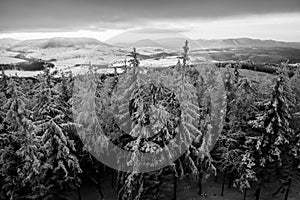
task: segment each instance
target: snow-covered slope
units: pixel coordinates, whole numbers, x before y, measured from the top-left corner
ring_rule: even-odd
[[[55,38],[39,39],[31,40],[27,40],[19,42],[11,47],[11,50],[18,51],[25,51],[31,49],[46,49],[51,48],[70,47],[76,47],[78,48],[83,47],[87,45],[94,45],[111,46],[99,41],[99,40],[92,38],[67,38],[57,37]]]

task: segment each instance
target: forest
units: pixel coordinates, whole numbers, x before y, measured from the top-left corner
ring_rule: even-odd
[[[230,188],[236,188],[243,194],[240,199],[260,199],[264,192],[264,188],[274,183],[278,186],[268,198],[273,199],[277,196],[285,200],[290,199],[292,186],[300,187],[300,68],[289,68],[286,63],[273,67],[256,68],[250,65],[241,64],[232,67],[227,64],[223,66],[190,64],[188,42],[186,42],[181,56],[176,66],[162,69],[146,69],[140,66],[139,55],[135,48],[130,54],[125,73],[108,75],[98,73],[91,65],[86,73],[75,76],[71,73],[58,76],[47,67],[41,75],[29,78],[9,76],[2,70],[0,86],[0,199],[6,200],[53,199],[84,199],[81,188],[89,181],[96,186],[99,199],[109,199],[104,192],[103,180],[109,178],[111,190],[116,194],[118,200],[180,200],[179,188],[182,180],[188,177],[191,184],[197,185],[197,199],[221,199],[226,196],[225,183]],[[120,165],[116,168],[110,167],[100,161],[115,148],[119,148],[132,153],[126,157],[122,154],[113,154]],[[207,192],[205,186],[213,176],[212,184],[221,179],[221,186],[218,194],[213,198]],[[141,164],[145,162],[138,152],[153,154],[157,160],[150,160],[149,168],[157,169],[143,172]],[[259,71],[266,75],[259,78],[248,76],[245,70],[253,72]],[[155,153],[167,147],[166,154]],[[254,195],[248,196],[249,191],[254,191]],[[152,133],[147,127],[152,126]]]

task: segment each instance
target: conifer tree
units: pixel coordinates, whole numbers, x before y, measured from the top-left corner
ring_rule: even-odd
[[[251,138],[255,136],[255,132],[253,132],[252,127],[248,123],[255,115],[256,111],[254,105],[257,99],[258,94],[257,93],[255,84],[250,80],[246,78],[240,78],[235,87],[236,88],[234,98],[231,103],[231,110],[229,114],[230,118],[230,129],[226,135],[227,139],[227,144],[230,144],[229,148],[226,148],[228,157],[226,155],[224,158],[224,164],[229,172],[231,171],[234,176],[235,182],[241,190],[245,191],[249,188],[251,188],[252,183],[256,181],[256,174],[253,168],[255,164],[255,160],[252,153],[252,147]],[[227,162],[225,161],[227,158]]]
[[[129,151],[133,151],[133,155],[138,155],[140,150],[147,152],[154,148],[158,148],[158,145],[154,143],[145,143],[143,138],[147,136],[147,130],[142,128],[149,119],[149,111],[145,110],[146,106],[151,102],[147,102],[148,95],[147,90],[152,89],[147,86],[149,78],[145,77],[143,79],[140,72],[141,70],[139,66],[138,54],[134,48],[130,55],[131,59],[129,61],[132,67],[129,71],[121,77],[119,81],[120,85],[118,88],[115,99],[117,107],[118,119],[119,117],[118,123],[121,129],[129,133],[129,137],[131,142],[123,144],[125,149]],[[152,183],[144,184],[145,181],[150,180],[146,177],[152,174],[157,177],[158,174],[156,172],[144,174],[138,174],[134,172],[139,170],[137,165],[140,161],[135,159],[142,159],[134,156],[130,158],[119,158],[124,161],[120,163],[131,163],[133,173],[119,172],[118,181],[118,193],[119,199],[143,199],[142,196],[149,195],[150,190],[147,187],[153,187]],[[128,119],[131,119],[136,124],[128,125]],[[135,127],[131,130],[131,126]]]
[[[284,200],[288,199],[290,188],[292,183],[297,184],[300,177],[300,131],[299,124],[300,116],[298,113],[300,110],[300,89],[299,91],[300,76],[299,69],[295,71],[294,75],[291,80],[291,91],[295,100],[293,108],[291,110],[291,126],[295,134],[291,136],[289,143],[285,147],[282,152],[282,163],[277,170],[278,174],[277,175],[281,181],[281,186],[284,190]]]
[[[258,186],[256,195],[256,199],[259,199],[261,188],[265,183],[267,178],[271,178],[281,172],[281,168],[287,163],[286,159],[286,155],[291,153],[294,146],[292,143],[295,133],[291,125],[291,110],[294,104],[294,98],[292,94],[290,82],[289,78],[284,73],[280,73],[276,78],[273,85],[271,97],[269,99],[261,101],[257,103],[259,110],[257,114],[256,119],[250,122],[254,129],[261,133],[257,138],[256,136],[255,146],[257,153],[257,162],[256,175],[258,179]]]
[[[40,183],[40,176],[43,172],[40,160],[43,154],[40,150],[40,146],[39,139],[36,135],[36,128],[31,119],[31,111],[27,109],[28,100],[20,87],[19,88],[11,77],[7,91],[10,97],[1,108],[7,113],[2,123],[7,125],[0,136],[1,153],[0,164],[2,180],[1,194],[2,198],[9,199],[36,199],[40,197],[37,187]]]
[[[126,158],[124,163],[131,164],[133,171],[132,173],[119,173],[119,199],[134,199],[134,193],[137,197],[142,199],[149,195],[151,191],[158,191],[159,186],[155,187],[149,181],[150,177],[158,183],[162,183],[162,177],[168,177],[172,174],[174,181],[174,189],[176,190],[177,182],[177,178],[190,174],[195,176],[201,173],[207,172],[213,169],[208,148],[211,135],[209,129],[209,123],[204,123],[200,124],[200,110],[198,89],[195,83],[198,77],[197,73],[191,73],[192,68],[188,63],[189,59],[188,54],[188,41],[183,48],[184,52],[182,58],[182,67],[176,70],[172,69],[158,72],[139,73],[143,70],[139,65],[138,54],[135,49],[130,53],[132,69],[120,78],[117,91],[114,98],[117,112],[118,124],[123,131],[128,133],[128,142],[124,144],[123,148],[134,153],[131,158]],[[139,169],[139,152],[150,153],[154,153],[169,143],[170,146],[167,155],[154,159],[159,163],[161,159],[170,160],[174,155],[178,154],[183,155],[178,159],[170,164],[170,166],[158,171],[143,174],[143,177],[134,172]],[[157,135],[151,137],[151,132],[146,128],[150,123]],[[139,181],[137,185],[130,185],[135,181]],[[174,197],[176,197],[176,191],[174,192]],[[201,130],[205,131],[204,135]],[[127,121],[131,118],[131,122]]]
[[[73,117],[77,132],[76,133],[80,138],[78,155],[81,157],[80,162],[83,172],[83,176],[87,177],[95,183],[102,199],[104,196],[102,190],[101,183],[103,175],[103,171],[104,165],[95,159],[100,160],[104,154],[109,154],[108,149],[108,143],[107,138],[113,138],[118,132],[114,132],[113,125],[111,121],[112,117],[107,108],[110,106],[110,95],[112,88],[113,80],[105,76],[97,74],[96,70],[90,67],[87,73],[76,77],[74,80],[74,84],[73,95],[70,101],[72,108]]]
[[[254,165],[254,159],[251,150],[251,145],[247,144],[247,138],[253,136],[252,128],[248,123],[249,120],[253,118],[256,112],[254,105],[257,99],[256,84],[251,80],[240,75],[238,79],[232,76],[229,68],[225,68],[224,82],[227,94],[227,105],[225,123],[224,129],[213,152],[213,156],[219,171],[223,172],[223,182],[221,195],[224,196],[224,186],[226,178],[228,178],[228,189],[233,185],[237,185],[241,190],[245,191],[246,189],[251,187],[251,183],[256,180],[255,172],[252,168]]]
[[[188,43],[188,39],[187,41],[186,39],[185,44],[183,48],[184,52],[183,53],[183,58],[182,56],[183,63],[182,61],[183,68],[186,68],[188,64],[189,58],[188,54],[189,50]]]
[[[186,71],[176,72],[171,76],[167,73],[156,73],[142,74],[137,57],[136,49],[131,54],[132,59],[130,61],[133,68],[125,76],[120,79],[121,86],[119,88],[121,92],[117,99],[119,103],[117,104],[120,118],[125,120],[123,126],[120,120],[121,129],[129,131],[133,141],[128,143],[125,148],[130,151],[136,151],[139,156],[138,151],[147,152],[154,152],[166,145],[167,141],[175,137],[177,127],[180,122],[182,127],[180,137],[181,138],[177,138],[179,146],[169,150],[171,155],[189,148],[190,144],[200,132],[196,126],[199,112],[196,95],[196,90],[192,85],[186,76]],[[149,177],[154,176],[156,181],[160,179],[161,170],[144,174],[143,183],[135,186],[134,193],[138,191],[144,191],[141,195],[142,199],[149,194],[150,188],[154,190],[149,181]],[[197,168],[191,157],[190,153],[186,153],[183,159],[196,175],[197,173]],[[131,183],[130,179],[140,180],[138,175],[134,173],[124,174],[120,180],[123,183]],[[134,187],[126,184],[119,190],[123,192],[119,198],[131,199],[128,187]],[[145,125],[152,122],[154,129],[158,134],[150,140],[144,139],[151,136],[149,130],[145,129]],[[133,172],[138,166],[134,165],[139,163],[137,159],[142,159],[133,156],[130,161],[124,163],[133,163]],[[131,125],[126,124],[128,118],[132,118],[134,128],[130,131]],[[186,43],[186,49],[184,58],[187,66],[187,54],[188,48]],[[157,162],[161,159],[171,159],[167,157],[156,158]],[[171,87],[165,89],[164,83]],[[177,174],[176,170],[174,167],[173,170]]]
[[[0,83],[0,106],[2,107],[6,101],[7,97],[5,92],[7,89],[7,76],[6,76],[4,71],[2,68],[2,73]],[[3,109],[1,109],[0,112],[0,128],[1,130],[5,128],[4,127],[3,121],[6,113],[5,113]]]
[[[68,116],[68,109],[63,101],[62,97],[58,90],[54,86],[52,75],[50,74],[49,69],[46,69],[42,82],[38,85],[35,97],[35,105],[33,108],[35,120],[35,124],[38,128],[37,135],[41,137],[41,143],[44,156],[42,159],[42,164],[46,171],[43,181],[43,184],[39,186],[44,199],[63,199],[68,195],[66,192],[70,191],[79,184],[79,180],[78,175],[81,171],[75,152],[76,150],[74,145],[74,141],[70,139],[72,133],[68,131],[70,126],[70,116]]]

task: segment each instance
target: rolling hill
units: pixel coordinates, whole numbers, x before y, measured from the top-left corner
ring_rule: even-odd
[[[6,49],[11,47],[20,42],[20,40],[18,40],[10,38],[2,38],[4,39],[0,39],[0,49]]]
[[[125,48],[130,47],[162,47],[161,44],[159,44],[154,41],[150,39],[141,39],[143,40],[139,40],[133,43],[127,43],[123,42],[119,43],[115,43],[112,45],[116,46],[121,47],[127,47]]]
[[[271,40],[265,40],[246,38],[242,38],[220,39],[213,39],[209,40],[203,39],[192,40],[188,38],[180,37],[182,38],[169,38],[151,39],[147,39],[137,40],[136,42],[130,43],[121,42],[117,43],[112,43],[112,45],[123,47],[161,47],[167,49],[173,49],[180,50],[184,44],[185,40],[189,40],[189,46],[191,50],[201,49],[228,48],[257,48],[276,47],[295,48],[300,49],[300,42],[286,42]]]
[[[79,48],[83,47],[87,45],[96,45],[108,47],[114,46],[121,47],[155,47],[168,49],[172,49],[181,50],[185,40],[189,40],[189,46],[191,50],[200,49],[227,48],[241,48],[278,47],[282,47],[295,48],[300,49],[300,42],[286,42],[271,40],[265,40],[246,38],[215,39],[208,40],[206,39],[201,39],[193,40],[188,38],[182,37],[173,37],[154,39],[145,39],[137,40],[134,42],[127,42],[127,41],[115,43],[105,43],[93,38],[71,38],[55,37],[57,38],[38,39],[30,40],[26,40],[22,41],[8,38],[0,39],[0,49],[8,49],[16,51],[22,51],[32,49],[46,49],[50,48],[71,47]]]
[[[244,47],[250,48],[259,47],[280,47],[299,48],[300,50],[300,43],[294,42],[286,42],[271,40],[265,40],[246,38],[230,38],[232,39],[207,40],[201,39],[195,40],[204,48],[222,48],[237,47],[235,48]]]
[[[20,51],[30,49],[45,49],[50,48],[69,47],[83,47],[87,45],[96,45],[111,46],[99,41],[99,40],[92,38],[67,38],[57,37],[55,38],[40,39],[28,40],[20,41],[9,47],[12,50]]]

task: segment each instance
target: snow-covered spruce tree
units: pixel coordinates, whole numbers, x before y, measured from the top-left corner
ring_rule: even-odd
[[[78,153],[80,157],[80,164],[82,168],[84,177],[92,180],[96,184],[101,197],[103,198],[103,195],[101,187],[101,180],[103,176],[102,170],[105,166],[95,159],[101,159],[101,156],[108,156],[102,154],[109,154],[108,149],[108,138],[114,138],[114,135],[117,135],[117,130],[115,133],[111,122],[112,117],[107,108],[110,103],[110,95],[112,82],[110,79],[106,82],[107,77],[98,74],[91,66],[87,72],[87,73],[77,76],[74,80],[74,86],[73,95],[70,101],[75,124],[77,128],[77,133],[81,140],[79,143],[80,148]]]
[[[39,185],[40,193],[43,197],[43,199],[66,199],[70,191],[79,184],[79,180],[78,175],[81,171],[77,157],[74,155],[76,150],[74,146],[74,141],[70,139],[70,134],[74,134],[68,131],[71,123],[70,116],[67,115],[68,111],[60,93],[55,87],[53,83],[53,78],[48,69],[46,69],[42,80],[36,89],[35,100],[35,105],[33,108],[35,124],[38,129],[37,135],[41,137],[41,146],[44,156],[41,160],[43,168],[47,171],[43,175],[42,184]]]
[[[72,95],[73,83],[72,78],[73,80],[72,74],[71,72],[69,76],[64,75],[66,74],[65,73],[61,73],[61,82],[59,84],[59,90],[61,94],[61,97],[64,102],[68,102],[71,99]]]
[[[123,173],[119,178],[121,187],[119,187],[119,199],[127,199],[138,198],[143,199],[145,195],[150,197],[149,191],[157,191],[147,183],[147,176],[155,174],[154,180],[158,180],[157,184],[162,182],[161,177],[169,177],[170,172],[175,179],[174,184],[175,191],[178,178],[189,174],[198,175],[199,171],[206,172],[213,168],[210,161],[208,146],[209,140],[204,139],[201,130],[205,131],[205,134],[210,135],[209,123],[200,123],[200,112],[199,92],[196,86],[197,79],[192,66],[188,64],[188,42],[186,42],[184,47],[183,60],[180,68],[174,69],[163,70],[159,72],[143,73],[137,62],[137,54],[135,50],[131,53],[133,59],[131,60],[133,68],[125,76],[120,78],[120,93],[116,99],[119,111],[121,128],[130,132],[129,142],[124,145],[124,148],[130,151],[155,152],[169,143],[169,157],[155,158],[158,163],[163,159],[168,160],[174,154],[179,153],[183,155],[173,163],[169,163],[171,166],[155,172],[143,174],[144,178],[140,179],[141,175],[134,173]],[[132,164],[133,171],[138,168],[139,158],[134,156],[125,160]],[[149,122],[158,134],[151,136],[145,127]],[[127,120],[130,117],[134,123],[128,127]],[[170,184],[164,184],[164,188],[170,188]],[[137,185],[133,184],[135,180],[139,181]],[[154,199],[162,196],[155,195]],[[137,152],[132,155],[139,155]],[[176,190],[173,197],[176,197]]]
[[[2,108],[2,106],[5,102],[8,97],[8,94],[7,96],[6,92],[8,85],[8,78],[3,69],[2,70],[0,82],[0,105]],[[3,118],[5,114],[1,108],[0,112],[0,122],[2,125]]]
[[[295,72],[295,73],[291,80],[292,86],[292,90],[295,97],[295,106],[293,110],[293,124],[292,124],[294,128],[295,132],[299,134],[300,130],[300,90],[299,86],[300,82],[300,69],[298,68]]]
[[[300,69],[298,68],[292,80],[292,89],[295,96],[295,106],[293,114],[293,128],[296,134],[295,141],[296,146],[294,147],[298,149],[294,149],[297,153],[297,159],[299,162],[300,158],[300,90],[299,86],[300,82]],[[300,166],[300,163],[299,164]]]
[[[178,99],[180,103],[180,110],[181,114],[180,118],[183,126],[183,138],[180,138],[184,141],[182,145],[187,145],[194,141],[200,141],[203,136],[199,128],[200,111],[197,93],[197,88],[193,86],[193,82],[191,78],[187,74],[189,70],[190,66],[188,64],[189,58],[188,53],[189,49],[187,40],[183,48],[184,52],[183,54],[182,69],[177,76],[175,74],[175,85],[174,83],[175,94]],[[204,152],[200,151],[201,145],[198,149],[192,145],[186,154],[189,156],[191,150],[197,152],[196,154],[201,157]],[[191,167],[194,168],[196,175],[197,171],[196,165],[193,161]]]
[[[221,194],[223,197],[224,193],[225,180],[226,176],[232,171],[228,169],[231,168],[234,163],[230,163],[232,162],[228,160],[227,161],[228,157],[231,157],[229,153],[231,148],[230,147],[231,145],[236,144],[235,147],[238,143],[238,141],[237,140],[233,138],[229,138],[231,135],[227,132],[229,132],[231,128],[230,125],[231,118],[230,117],[230,113],[232,112],[234,103],[235,93],[235,86],[229,66],[226,66],[223,76],[224,83],[226,94],[226,102],[227,100],[226,109],[226,113],[223,130],[212,152],[212,155],[214,159],[215,166],[217,167],[217,171],[223,173],[223,179],[222,190]],[[234,115],[236,113],[233,113],[233,117]],[[227,159],[226,159],[223,157],[227,157]]]
[[[8,83],[7,76],[6,76],[4,71],[2,68],[2,72],[0,82],[0,106],[1,108],[6,101],[7,97],[6,92]],[[5,113],[3,109],[1,109],[0,112],[0,128],[1,130],[5,128],[4,127],[3,121],[6,113]]]
[[[213,134],[218,134],[215,128],[220,125],[213,124],[213,122],[219,122],[218,118],[223,116],[214,116],[212,109],[215,111],[216,107],[222,105],[218,101],[222,100],[222,92],[219,87],[222,83],[221,76],[218,76],[214,70],[201,65],[199,70],[195,66],[188,64],[189,60],[188,51],[188,42],[186,41],[182,58],[183,58],[182,65],[178,68],[179,72],[177,73],[173,73],[175,95],[179,101],[181,114],[180,119],[180,123],[182,123],[183,130],[182,137],[183,145],[187,145],[188,147],[187,151],[175,162],[177,174],[182,177],[182,176],[192,174],[197,176],[199,188],[199,194],[205,196],[205,194],[202,189],[202,182],[206,180],[211,173],[215,173],[215,168],[212,162],[212,159],[210,155],[210,150]],[[224,107],[221,106],[219,111],[223,112]],[[214,104],[215,108],[212,108],[212,104]],[[217,93],[221,95],[213,94]],[[213,131],[213,126],[215,126]]]
[[[287,155],[292,153],[294,146],[291,144],[295,137],[295,133],[291,126],[291,110],[294,104],[294,99],[289,79],[287,75],[283,73],[281,73],[275,78],[271,96],[269,99],[257,102],[258,112],[255,120],[250,121],[250,123],[254,129],[261,133],[257,138],[255,146],[257,153],[256,175],[258,180],[258,186],[256,194],[256,199],[259,199],[261,188],[265,183],[267,179],[272,178],[281,174],[281,169],[287,164],[286,157]]]
[[[97,154],[97,153],[105,151],[107,147],[107,143],[106,139],[105,134],[102,129],[104,125],[103,113],[105,108],[106,103],[109,104],[107,99],[108,93],[106,90],[106,96],[102,94],[101,88],[100,77],[90,68],[88,72],[81,76],[76,77],[76,80],[74,84],[74,92],[73,96],[71,100],[73,116],[74,116],[74,121],[77,125],[78,134],[85,145],[84,149]]]
[[[189,65],[189,58],[188,51],[189,53],[188,41],[186,41],[183,49],[182,60],[182,64],[178,61],[177,65],[171,76],[172,82],[169,86],[174,93],[174,95],[179,104],[178,110],[179,114],[178,119],[179,126],[181,127],[176,134],[180,134],[180,138],[173,138],[181,141],[179,143],[179,148],[174,148],[175,151],[181,151],[182,156],[174,162],[174,165],[170,167],[170,170],[174,171],[174,188],[173,186],[174,194],[173,199],[176,199],[177,187],[177,182],[179,178],[183,178],[183,176],[188,175],[198,176],[198,180],[202,181],[203,173],[202,169],[203,165],[203,160],[205,157],[205,150],[203,136],[199,126],[200,120],[200,112],[198,94],[198,88],[194,86],[197,79],[197,73],[193,73],[192,65]],[[164,176],[168,175],[164,172]],[[201,191],[198,192],[202,193]]]
[[[202,190],[202,182],[206,180],[211,173],[215,173],[215,168],[213,165],[209,150],[209,147],[213,145],[211,144],[212,134],[212,121],[219,121],[211,114],[211,104],[214,103],[217,105],[216,101],[216,96],[211,93],[218,91],[217,76],[207,68],[206,71],[198,71],[194,66],[188,64],[189,60],[188,51],[188,44],[187,40],[183,49],[183,64],[178,67],[179,73],[173,73],[173,77],[175,82],[174,87],[175,95],[178,99],[180,103],[181,121],[183,125],[183,145],[188,145],[187,151],[175,163],[177,167],[177,171],[180,176],[191,174],[198,176],[199,194],[205,196],[205,194]],[[203,70],[203,66],[200,67]],[[221,111],[224,108],[220,108]]]
[[[38,199],[40,196],[38,188],[36,186],[40,184],[40,176],[43,172],[40,160],[43,154],[41,153],[39,139],[36,135],[36,128],[31,119],[31,111],[27,109],[28,100],[20,87],[14,81],[11,77],[7,90],[7,94],[11,97],[6,100],[4,105],[1,108],[6,114],[2,124],[5,124],[5,128],[0,136],[1,155],[0,159],[1,179],[1,199]]]
[[[247,148],[245,144],[246,138],[251,127],[248,122],[254,114],[253,106],[256,96],[254,83],[250,80],[244,77],[237,78],[232,76],[229,68],[225,68],[224,81],[227,95],[227,109],[224,129],[212,153],[216,165],[219,171],[223,173],[223,179],[221,195],[224,195],[225,180],[228,176],[228,187],[230,188],[233,184],[235,179],[238,179],[234,182],[242,189],[250,188],[250,182],[255,180],[255,176],[251,176],[254,174],[243,174],[251,171],[244,171],[246,170],[243,159],[243,154]]]
[[[179,112],[171,105],[173,104],[177,105],[179,103],[171,96],[175,94],[157,81],[159,73],[154,74],[150,73],[141,73],[142,69],[139,66],[138,55],[135,50],[129,55],[133,58],[130,61],[132,67],[123,78],[121,76],[119,89],[121,92],[116,99],[122,103],[118,105],[121,129],[129,132],[130,138],[129,143],[124,144],[125,149],[133,152],[133,157],[124,159],[130,161],[125,163],[131,163],[133,173],[123,173],[119,174],[119,185],[123,185],[119,189],[119,199],[159,199],[159,186],[162,181],[161,176],[162,170],[149,173],[145,173],[142,175],[134,173],[139,169],[138,163],[140,163],[138,155],[140,151],[147,153],[153,153],[167,144],[166,142],[174,137],[176,112]],[[157,134],[151,137],[151,131],[145,127],[150,123],[153,126],[154,130]],[[127,122],[128,116],[134,122],[132,130],[128,129]],[[152,161],[160,163],[160,159],[171,159],[163,156]],[[134,180],[139,181],[139,184],[134,184]],[[124,118],[124,125],[123,127],[122,120]],[[169,127],[171,124],[174,128]],[[169,153],[172,153],[172,148]]]
[[[226,93],[224,91],[223,82],[222,78],[217,69],[213,66],[195,66],[190,65],[187,69],[186,73],[190,83],[196,88],[197,104],[199,108],[199,118],[197,121],[196,119],[197,127],[201,132],[201,133],[196,140],[194,140],[190,148],[193,149],[192,158],[197,166],[198,172],[198,181],[199,189],[198,193],[203,196],[207,195],[202,191],[202,182],[207,180],[210,175],[216,173],[216,169],[214,165],[213,160],[210,154],[210,148],[214,145],[212,143],[219,131],[222,120],[225,114]],[[216,116],[216,111],[218,113]]]
[[[6,75],[4,70],[2,68],[1,72],[0,87],[1,91],[4,92],[5,92],[5,90],[8,85],[8,79],[7,75]]]
[[[151,97],[147,91],[155,89],[154,85],[148,86],[150,79],[145,76],[142,78],[141,69],[139,66],[138,54],[135,48],[130,54],[131,59],[129,61],[131,68],[125,75],[120,78],[120,86],[118,86],[117,90],[122,92],[116,94],[117,98],[115,100],[121,103],[118,107],[119,121],[120,128],[128,133],[129,143],[122,141],[121,147],[129,151],[137,152],[142,151],[147,152],[151,152],[159,148],[159,145],[153,142],[149,143],[143,139],[150,133],[143,126],[150,120],[149,115],[149,106],[151,106],[149,101]],[[123,163],[131,163],[133,173],[118,172],[118,198],[127,200],[136,199],[158,199],[159,178],[160,174],[159,172],[140,174],[135,173],[138,169],[139,158],[133,156],[130,158],[118,158],[121,160],[126,160],[130,162],[120,162]],[[130,129],[127,125],[129,117],[136,123],[132,131]]]
[[[256,112],[254,105],[256,101],[258,96],[255,83],[250,80],[246,78],[242,78],[238,80],[236,85],[235,96],[231,103],[231,110],[229,114],[230,118],[230,129],[226,135],[226,140],[230,145],[226,150],[224,161],[224,166],[228,168],[226,169],[233,172],[232,182],[235,178],[235,183],[240,189],[244,191],[251,187],[252,183],[256,182],[256,175],[253,166],[255,165],[255,161],[252,152],[253,147],[251,142],[253,137],[255,138],[256,132],[252,130],[251,126],[248,122],[255,116]],[[228,162],[225,160],[228,159]]]
[[[0,82],[0,115],[0,135],[5,134],[6,132],[7,126],[4,122],[4,120],[6,116],[6,111],[8,111],[4,109],[3,105],[6,103],[8,95],[6,93],[7,88],[8,84],[8,79],[6,75],[5,74],[4,70],[2,68],[2,72]]]
[[[294,74],[294,75],[291,79],[291,91],[295,98],[295,102],[294,106],[291,110],[291,126],[294,131],[294,136],[291,137],[288,145],[282,151],[282,165],[276,170],[278,174],[277,175],[281,181],[281,185],[284,190],[284,200],[288,199],[290,188],[292,183],[299,184],[300,174],[300,130],[299,126],[300,114],[299,115],[300,109],[300,92],[299,88],[300,78],[300,72],[298,68]],[[272,194],[275,195],[276,193]]]

